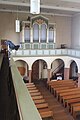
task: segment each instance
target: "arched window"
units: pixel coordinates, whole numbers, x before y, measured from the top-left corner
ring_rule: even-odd
[[[34,24],[33,27],[33,42],[39,42],[39,25],[38,24]]]
[[[49,27],[49,39],[48,37],[49,41],[50,42],[54,42],[54,28],[53,27]]]
[[[40,42],[46,42],[47,38],[47,31],[46,24],[41,24],[40,35]]]
[[[30,42],[30,27],[29,26],[25,26],[24,32],[24,36],[25,42]]]

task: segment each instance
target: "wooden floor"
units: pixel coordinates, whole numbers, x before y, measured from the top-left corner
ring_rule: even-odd
[[[37,83],[36,85],[44,97],[46,101],[48,102],[50,108],[53,111],[53,114],[54,114],[54,120],[74,120],[73,117],[69,114],[69,112],[67,112],[66,108],[63,107],[63,106],[56,100],[56,98],[49,92],[49,90],[45,87],[45,85],[43,84],[43,82],[39,82],[39,83]],[[48,119],[48,120],[52,120],[52,119]],[[47,119],[46,119],[47,120]],[[77,119],[78,120],[78,119]],[[80,120],[80,119],[79,120]]]

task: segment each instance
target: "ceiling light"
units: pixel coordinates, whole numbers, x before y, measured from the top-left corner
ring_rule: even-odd
[[[17,7],[17,19],[15,20],[16,32],[20,32],[20,20],[18,18],[18,5]]]
[[[40,0],[30,0],[30,13],[35,14],[39,14],[40,12]]]
[[[15,22],[16,26],[16,32],[20,32],[20,20],[17,19]]]

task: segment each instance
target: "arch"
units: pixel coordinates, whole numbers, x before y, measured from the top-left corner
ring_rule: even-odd
[[[25,24],[24,33],[24,40],[26,43],[30,43],[30,24],[25,23],[27,24]]]
[[[26,63],[27,64],[26,60],[21,58],[14,59],[15,63],[17,61],[22,61]]]
[[[54,28],[51,24],[51,27],[50,25],[48,30],[49,30],[48,36],[49,34],[49,39],[48,37],[49,41],[48,39],[49,43],[52,42],[53,43],[54,42],[55,44],[55,35]]]
[[[33,42],[39,42],[39,25],[36,23],[34,23],[33,26]]]
[[[48,42],[46,41],[47,39],[47,25],[44,23],[41,24],[40,37],[40,42],[44,43]]]
[[[32,66],[36,61],[40,60],[45,61],[47,65],[47,69],[51,68],[49,67],[50,65],[48,64],[50,64],[47,60],[47,59],[40,57],[42,58],[36,58],[32,59],[30,65],[29,65],[31,70],[32,70]]]
[[[47,65],[46,61],[45,61],[42,59],[38,59],[35,61],[34,62],[32,65],[32,69],[31,78],[33,82],[37,82],[35,81],[42,79],[47,79]]]
[[[39,25],[40,24],[44,23],[48,25],[48,18],[45,17],[41,15],[38,15],[31,18],[32,23],[31,21],[32,26],[36,21]]]
[[[51,64],[51,79],[57,79],[60,75],[61,79],[64,79],[64,61],[62,59],[58,58],[54,60]]]
[[[78,73],[80,73],[80,60],[78,58],[74,58],[72,59],[71,57],[65,56],[60,56],[62,57],[58,56],[60,57],[56,56],[54,57],[15,57],[13,58],[15,62],[17,60],[22,60],[26,62],[28,64],[29,68],[29,70],[32,70],[32,65],[36,60],[41,59],[45,61],[46,61],[47,65],[47,68],[50,69],[51,69],[51,64],[54,60],[59,59],[63,60],[64,62],[64,67],[66,68],[70,68],[70,64],[73,59],[76,63],[78,67]],[[33,60],[33,58],[34,58],[34,59]]]
[[[27,63],[23,60],[16,60],[15,63],[22,77],[27,76],[29,76],[29,67]]]
[[[79,62],[80,63],[78,59],[73,58],[73,59],[69,57],[68,56],[68,60],[66,60],[66,65],[65,66],[66,68],[70,68],[70,63],[71,65],[72,61],[75,61],[77,65],[78,66],[79,66]]]
[[[78,68],[77,63],[73,60],[69,61],[71,62],[70,65],[69,77],[70,79],[77,80],[78,78]]]
[[[50,69],[50,68],[51,58],[49,63],[49,60],[46,58],[39,57],[38,59],[38,57],[34,57],[34,60],[33,57],[27,57],[29,58],[25,57],[16,57],[15,56],[14,61],[20,60],[24,61],[28,64],[29,68],[29,70],[32,70],[32,66],[34,62],[40,59],[46,62],[47,64],[47,68]]]

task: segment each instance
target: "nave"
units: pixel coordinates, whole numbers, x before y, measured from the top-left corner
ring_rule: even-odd
[[[46,84],[41,81],[40,81],[36,83],[35,83],[37,87],[41,93],[44,97],[44,98],[48,104],[51,111],[52,109],[53,113],[53,116],[54,120],[73,120],[75,119],[71,116],[73,115],[69,115],[71,114],[65,109],[67,108],[64,108],[62,104],[58,102],[58,101],[52,94],[51,92],[50,94],[50,92],[45,85]],[[47,119],[45,120],[53,120],[49,118]],[[79,120],[80,118],[78,118],[75,120]]]
[[[11,119],[13,115],[12,113],[15,112],[15,109],[18,116],[17,108],[16,103],[16,102],[14,94],[15,93],[10,91],[13,91],[13,87],[12,88],[11,90],[10,85],[11,83],[11,86],[13,86],[12,83],[12,82],[10,83],[10,79],[11,81],[12,79],[11,75],[9,79],[8,78],[8,74],[9,76],[11,72],[7,70],[9,70],[11,69],[8,69],[9,63],[8,64],[8,59],[6,57],[3,59],[3,63],[1,68],[3,68],[2,71],[1,73],[5,73],[0,75],[3,75],[1,76],[0,76],[1,78],[1,82],[4,82],[6,84],[3,84],[5,86],[2,86],[2,83],[0,85],[1,85],[0,89],[1,87],[2,94],[0,94],[2,96],[3,96],[1,100],[2,105],[0,106],[2,109],[1,109],[3,114],[2,114],[1,118],[2,116],[2,120],[5,120],[6,117],[6,120],[11,120]],[[53,119],[52,118],[52,117],[46,118],[42,120],[44,120],[74,120],[72,116],[70,114],[68,110],[67,112],[67,109],[63,107],[63,105],[59,102],[58,102],[57,98],[54,97],[52,93],[50,93],[50,92],[45,85],[46,84],[42,82],[45,80],[38,80],[35,82],[35,86],[33,87],[35,87],[40,91],[37,91],[41,93],[36,96],[39,96],[41,94],[45,100],[46,102],[47,103],[48,103],[49,110],[51,110],[53,112]],[[58,88],[59,87],[63,85],[66,89],[66,85],[68,85],[68,87],[71,87],[72,85],[72,89],[73,88],[77,91],[74,91],[76,92],[75,97],[77,93],[78,96],[80,92],[76,89],[78,89],[80,88],[77,88],[77,86],[74,88],[74,84],[72,84],[76,82],[72,80],[61,80],[63,81],[54,81],[60,83],[62,84],[58,84]],[[5,69],[6,71],[7,72],[3,72],[3,69]],[[14,106],[16,107],[12,107],[12,104],[16,105]],[[78,119],[74,119],[76,120],[80,120],[80,118],[76,118]],[[24,87],[26,87],[26,84],[24,84]],[[32,93],[32,96],[30,92],[31,98],[33,95]],[[7,108],[7,110],[5,108],[5,111],[3,107]],[[17,116],[15,120],[18,120]],[[68,83],[64,84],[65,81]],[[74,92],[72,93],[70,94],[74,94]],[[20,93],[20,97],[21,99],[21,95]],[[14,95],[14,99],[13,101],[13,97]],[[79,101],[76,102],[80,102],[80,99]],[[12,112],[10,115],[11,110]],[[57,85],[57,84],[58,83],[54,84]],[[68,90],[70,89],[68,88],[67,88]],[[22,105],[24,103],[23,101]],[[6,103],[6,107],[5,104],[4,103]],[[38,104],[37,107],[39,107]],[[10,107],[8,108],[7,107],[7,106]],[[15,113],[14,116],[16,116]],[[53,82],[53,81],[49,81],[52,82]],[[8,82],[8,87],[7,85]],[[4,92],[4,97],[3,95]],[[5,98],[6,95],[6,100]],[[27,95],[26,98],[27,100]],[[78,97],[80,97],[79,95]],[[78,98],[76,99],[78,100]],[[20,82],[20,79],[19,80]],[[19,83],[18,84],[19,86]],[[22,92],[22,89],[21,90]],[[23,97],[23,94],[22,95]],[[35,97],[35,94],[34,95]],[[27,112],[27,109],[26,110]],[[5,105],[3,106],[5,107],[2,106]]]

